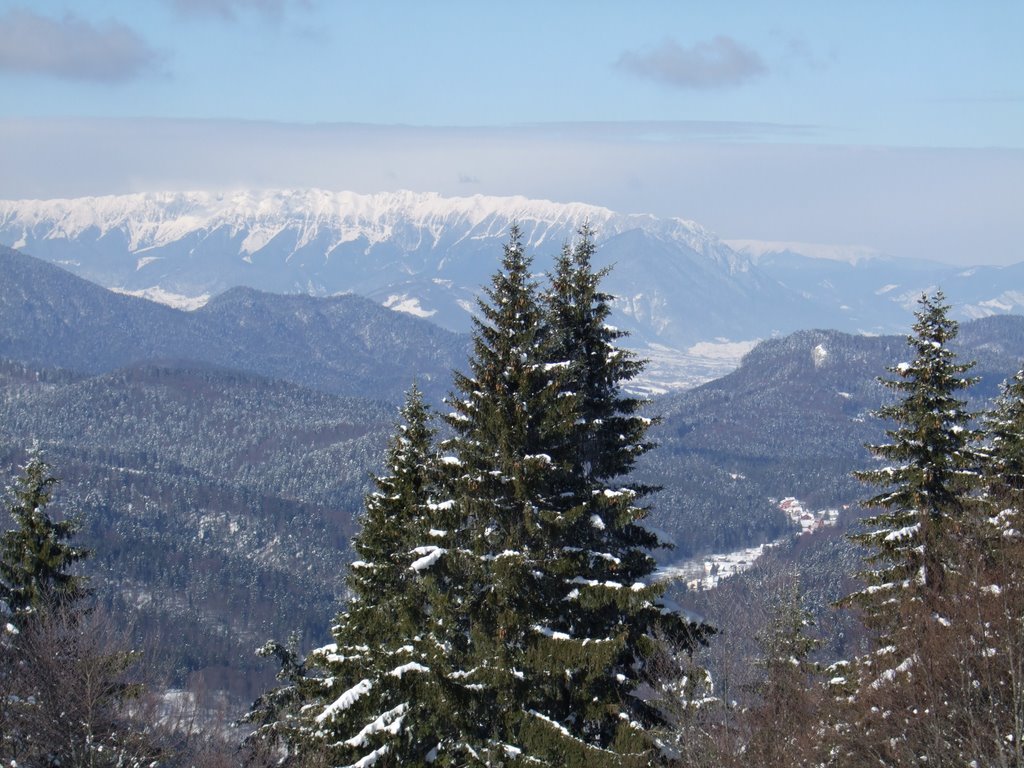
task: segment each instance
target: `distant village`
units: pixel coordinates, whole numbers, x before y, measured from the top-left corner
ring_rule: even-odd
[[[837,523],[840,512],[839,508],[820,510],[810,510],[799,500],[794,497],[787,497],[778,502],[778,508],[789,517],[793,523],[800,526],[799,536],[816,532],[827,526],[833,526]]]
[[[707,555],[661,569],[659,575],[665,580],[685,581],[687,589],[697,591],[713,589],[724,579],[749,569],[767,550],[780,544],[788,537],[727,553]],[[796,536],[810,535],[837,523],[841,508],[812,510],[796,497],[786,497],[779,501],[772,500],[797,528]]]

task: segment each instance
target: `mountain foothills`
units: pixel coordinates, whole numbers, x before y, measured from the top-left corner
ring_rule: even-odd
[[[466,358],[466,339],[411,316],[390,312],[365,298],[351,296],[315,299],[304,295],[272,296],[250,288],[232,288],[191,313],[142,299],[113,293],[61,269],[0,246],[0,265],[5,279],[0,285],[0,356],[95,374],[140,361],[191,361],[238,369],[338,394],[371,396],[397,403],[408,381],[415,375],[424,391],[439,397],[448,387],[450,370]]]
[[[651,523],[665,527],[677,555],[734,550],[771,539],[790,530],[793,523],[782,514],[777,502],[786,497],[797,497],[815,509],[843,506],[861,498],[863,487],[849,472],[871,463],[865,444],[880,441],[884,424],[871,415],[887,398],[877,373],[901,361],[907,352],[903,336],[867,337],[832,331],[804,331],[762,343],[749,353],[736,371],[700,387],[654,399],[650,409],[663,420],[653,434],[660,444],[637,468],[642,480],[663,486]],[[977,410],[998,393],[999,384],[1015,372],[1024,358],[1024,317],[1000,315],[966,323],[953,348],[965,359],[979,361],[974,371],[980,379],[969,394]]]
[[[862,253],[846,260],[814,258],[795,252],[792,246],[738,242],[736,251],[694,222],[617,213],[601,207],[508,197],[451,198],[408,192],[369,195],[315,190],[157,193],[61,200],[0,201],[0,243],[63,266],[103,286],[193,308],[236,285],[271,292],[330,296],[351,291],[396,310],[425,317],[452,331],[468,331],[475,301],[512,222],[516,222],[542,271],[584,222],[596,230],[596,265],[623,264],[606,278],[606,288],[614,297],[612,323],[631,331],[633,349],[657,344],[654,359],[686,357],[698,343],[751,341],[806,328],[830,328],[857,333],[901,333],[920,293],[942,284],[960,319],[1024,311],[1024,265],[964,269]],[[666,381],[694,381],[686,372]]]

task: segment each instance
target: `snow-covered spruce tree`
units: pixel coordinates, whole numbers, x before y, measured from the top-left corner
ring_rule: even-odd
[[[993,410],[985,417],[985,426],[989,443],[985,463],[986,483],[994,514],[994,520],[1002,531],[1020,536],[1024,519],[1024,368],[1010,380],[1006,382]]]
[[[49,466],[38,452],[32,452],[14,486],[8,489],[7,510],[17,527],[0,534],[0,612],[5,608],[14,616],[15,625],[44,604],[50,606],[76,600],[84,595],[84,587],[81,577],[69,571],[73,565],[87,556],[88,551],[69,543],[80,528],[80,522],[73,518],[56,521],[46,511],[57,479],[51,474]]]
[[[644,364],[616,343],[627,334],[608,325],[612,298],[599,287],[608,270],[595,270],[592,261],[596,249],[592,232],[586,225],[558,257],[545,298],[550,334],[547,354],[562,373],[560,396],[573,404],[573,417],[563,451],[555,454],[556,464],[564,468],[555,505],[547,570],[562,581],[559,601],[549,604],[545,625],[560,636],[537,638],[542,664],[537,671],[553,685],[545,705],[551,718],[567,724],[576,737],[623,753],[642,754],[651,747],[651,729],[664,723],[650,695],[636,696],[637,690],[656,690],[659,674],[650,661],[667,649],[689,655],[711,630],[665,608],[660,599],[664,589],[651,578],[656,566],[650,551],[661,545],[657,536],[640,525],[649,512],[641,501],[654,489],[627,482],[637,458],[653,447],[646,434],[651,421],[638,414],[644,402],[623,392],[623,386],[641,372]]]
[[[943,633],[935,656],[947,655],[950,661],[932,676],[942,683],[936,686],[944,708],[934,707],[945,715],[941,729],[953,760],[961,764],[996,765],[1024,765],[1024,624],[1024,504],[1024,369],[1003,385],[1002,392],[982,421],[987,433],[984,454],[984,510],[989,524],[982,527],[968,564],[968,577],[955,599],[956,607],[948,614],[952,626]]]
[[[655,565],[647,550],[658,541],[637,523],[647,512],[635,503],[645,489],[613,486],[646,448],[646,421],[635,414],[638,402],[621,394],[620,386],[640,369],[627,355],[614,347],[617,332],[605,326],[608,298],[597,289],[601,276],[589,267],[593,244],[588,234],[560,260],[551,289],[543,300],[529,271],[530,264],[514,227],[500,268],[481,302],[469,375],[458,375],[449,422],[456,434],[451,444],[454,487],[464,529],[461,559],[466,588],[463,599],[471,644],[455,672],[477,695],[470,746],[483,763],[597,766],[648,765],[653,756],[658,713],[643,697],[649,673],[645,663],[655,652],[654,629],[668,627],[692,645],[701,631],[662,608],[659,587],[649,583]]]
[[[624,394],[621,388],[642,371],[645,364],[615,344],[628,334],[606,324],[611,312],[612,296],[600,290],[600,283],[611,269],[595,270],[591,264],[596,248],[593,231],[584,225],[573,245],[566,245],[556,262],[545,299],[551,328],[551,354],[568,367],[568,383],[575,388],[577,419],[573,425],[573,436],[566,459],[572,465],[572,477],[579,483],[601,483],[628,475],[638,457],[653,446],[645,437],[649,420],[636,417],[644,401]],[[648,541],[649,546],[657,546],[653,535]],[[636,489],[640,495],[652,489]]]
[[[264,766],[272,763],[284,766],[298,766],[308,754],[301,715],[308,699],[319,703],[322,698],[322,679],[308,675],[306,660],[298,651],[298,637],[293,633],[285,644],[271,639],[255,652],[259,657],[276,659],[280,667],[276,675],[279,685],[261,694],[239,720],[238,725],[253,726],[252,730],[242,739],[240,764],[246,766]],[[315,765],[315,761],[306,761],[310,765]]]
[[[352,597],[332,627],[333,644],[313,651],[306,660],[314,677],[303,684],[303,747],[331,765],[416,766],[436,761],[441,750],[458,741],[455,735],[462,686],[447,684],[448,656],[465,642],[452,634],[457,627],[447,603],[451,576],[442,556],[452,545],[454,502],[442,498],[429,413],[418,390],[414,386],[402,410],[402,420],[387,452],[388,474],[376,479],[377,491],[367,496],[361,530],[352,543],[358,559],[352,565],[348,581]]]
[[[904,396],[896,402],[881,408],[876,415],[896,424],[886,432],[892,442],[868,447],[874,455],[892,463],[885,467],[856,473],[857,478],[884,490],[862,503],[879,511],[863,521],[870,530],[852,537],[869,550],[868,562],[876,567],[861,574],[868,586],[847,599],[864,610],[867,625],[883,634],[882,643],[905,617],[900,615],[908,602],[943,597],[948,570],[957,568],[955,553],[961,549],[977,507],[972,495],[979,487],[978,432],[970,428],[971,415],[958,395],[975,381],[964,376],[974,363],[959,363],[949,345],[958,332],[958,324],[947,316],[949,308],[941,291],[931,296],[923,295],[908,344],[917,353],[914,359],[889,369],[898,378],[881,380],[885,386]]]
[[[526,678],[524,659],[538,632],[535,627],[543,605],[557,599],[557,583],[539,567],[549,548],[548,520],[560,486],[561,468],[553,464],[553,446],[561,449],[568,436],[565,424],[572,420],[569,401],[558,397],[557,368],[549,367],[544,353],[547,331],[538,286],[530,273],[531,260],[525,255],[518,228],[513,226],[500,267],[479,302],[479,316],[474,318],[473,347],[468,374],[454,373],[456,392],[449,400],[453,411],[446,417],[456,436],[444,445],[450,485],[459,511],[459,550],[445,558],[460,574],[460,600],[469,644],[464,653],[453,656],[455,678],[473,695],[462,725],[466,745],[480,764],[503,765],[526,759],[519,736],[534,680]]]
[[[890,369],[898,378],[882,382],[903,397],[877,413],[895,424],[887,433],[892,442],[868,448],[891,465],[857,474],[859,478],[884,489],[864,504],[879,511],[864,521],[869,530],[852,537],[866,548],[869,568],[860,575],[867,585],[842,602],[861,608],[863,621],[875,634],[873,651],[839,673],[834,668],[831,684],[841,693],[833,735],[840,765],[903,765],[925,760],[930,764],[968,764],[953,722],[975,687],[957,687],[953,671],[961,662],[957,643],[974,644],[970,623],[962,620],[963,603],[973,603],[977,593],[978,536],[983,532],[984,511],[978,499],[981,482],[977,432],[970,427],[971,416],[957,395],[974,383],[966,374],[973,364],[959,363],[949,345],[957,334],[957,324],[950,320],[942,292],[922,297],[909,344],[916,354],[913,360]]]

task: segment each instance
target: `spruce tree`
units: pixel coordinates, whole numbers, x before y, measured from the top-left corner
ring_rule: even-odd
[[[865,548],[867,568],[859,575],[867,586],[840,601],[841,605],[860,608],[863,623],[874,632],[872,652],[855,660],[849,670],[833,676],[833,686],[852,696],[840,698],[843,722],[836,732],[849,731],[859,735],[841,748],[850,755],[877,750],[888,752],[893,729],[887,714],[888,699],[899,700],[902,713],[916,721],[927,707],[913,704],[915,693],[908,686],[921,662],[918,653],[923,635],[942,629],[949,591],[962,557],[964,532],[972,502],[970,497],[977,484],[976,434],[968,428],[972,416],[958,396],[974,382],[965,376],[973,364],[958,362],[950,344],[956,337],[959,325],[950,318],[942,292],[921,296],[912,334],[906,340],[915,357],[888,369],[894,376],[879,381],[900,397],[874,414],[892,424],[886,431],[890,443],[866,446],[886,467],[853,473],[859,479],[882,490],[861,504],[877,512],[861,521],[866,530],[850,537]]]
[[[946,738],[933,738],[943,730],[942,713],[953,699],[941,693],[946,680],[934,672],[951,660],[933,650],[936,643],[944,648],[966,624],[956,617],[961,601],[972,597],[977,542],[983,515],[977,492],[980,488],[980,454],[976,447],[979,435],[970,425],[972,418],[959,394],[974,382],[966,375],[973,363],[959,363],[950,345],[958,329],[940,292],[922,297],[909,343],[915,357],[890,369],[897,377],[881,381],[903,397],[877,412],[895,425],[886,431],[891,442],[867,447],[890,465],[855,475],[883,490],[863,503],[879,511],[864,521],[869,530],[851,537],[867,548],[868,569],[860,575],[867,585],[842,602],[860,608],[865,625],[874,632],[872,651],[837,678],[853,696],[839,700],[840,723],[832,732],[856,737],[839,736],[840,749],[851,762],[873,754],[884,764],[903,764],[893,756],[903,753],[929,755],[934,759],[944,753]]]
[[[1021,517],[1024,512],[1024,368],[1005,384],[993,410],[986,416],[985,423],[989,443],[985,465],[987,485],[997,525],[1007,533],[1014,531],[1019,537],[1021,529]]]
[[[836,758],[842,764],[907,765],[1018,765],[1022,667],[1020,540],[1015,534],[1017,513],[1013,509],[1021,432],[1019,377],[1006,387],[994,413],[985,420],[991,436],[986,450],[975,448],[980,437],[957,394],[970,386],[969,364],[957,363],[948,345],[957,331],[940,294],[922,299],[912,343],[917,358],[892,369],[901,378],[888,384],[905,396],[881,412],[896,423],[889,445],[874,448],[875,453],[896,463],[892,467],[861,473],[861,477],[886,489],[868,502],[882,511],[869,520],[874,529],[856,538],[869,546],[876,569],[865,574],[869,585],[848,600],[865,608],[864,619],[877,633],[874,652],[858,660],[857,673],[836,703],[839,720],[831,730]],[[986,524],[992,512],[1001,526],[1001,531]]]
[[[608,481],[628,475],[638,457],[653,447],[645,438],[649,420],[637,417],[643,401],[625,394],[621,388],[642,372],[644,364],[616,344],[628,334],[607,324],[611,311],[612,296],[602,291],[599,286],[611,269],[594,270],[592,262],[596,249],[593,230],[584,225],[575,244],[565,246],[556,261],[546,298],[552,341],[551,355],[568,367],[568,383],[575,389],[577,417],[569,457],[574,477],[585,483]]]
[[[50,468],[38,452],[32,452],[14,486],[8,489],[7,510],[17,526],[0,535],[0,601],[15,618],[16,622],[42,607],[72,602],[84,594],[83,578],[69,571],[73,565],[88,555],[88,551],[69,543],[80,527],[80,522],[73,518],[55,521],[47,511],[57,479],[50,473]]]
[[[0,535],[0,611],[10,612],[0,623],[0,760],[5,765],[62,765],[134,768],[154,764],[163,756],[152,733],[153,723],[142,724],[128,704],[140,694],[141,686],[131,678],[137,655],[125,650],[111,631],[108,617],[91,609],[83,578],[70,570],[90,553],[70,542],[81,526],[77,519],[54,520],[47,509],[57,480],[38,451],[32,451],[24,468],[7,493],[6,506],[17,527]]]
[[[319,676],[309,676],[305,659],[298,650],[298,637],[293,633],[285,644],[271,639],[255,652],[262,658],[275,658],[280,666],[275,678],[282,684],[259,695],[237,724],[256,726],[242,739],[241,750],[243,757],[241,765],[263,766],[276,756],[275,762],[283,766],[299,765],[307,750],[304,735],[308,728],[304,728],[301,713],[307,702],[321,702]]]
[[[877,567],[862,574],[869,586],[849,599],[866,610],[869,625],[882,630],[900,620],[898,607],[905,600],[942,596],[948,569],[957,568],[951,557],[962,542],[972,509],[971,493],[979,486],[979,458],[975,446],[979,434],[970,428],[971,415],[958,395],[975,381],[965,376],[974,363],[959,363],[949,344],[956,338],[958,324],[947,316],[949,308],[942,293],[921,297],[909,345],[916,353],[914,359],[889,369],[897,378],[880,380],[887,387],[903,395],[901,399],[878,410],[877,415],[896,424],[886,432],[892,442],[868,446],[873,455],[893,463],[883,468],[855,473],[859,479],[884,489],[863,504],[880,511],[863,521],[871,529],[853,538],[869,549],[868,561]]]
[[[646,766],[658,756],[654,731],[666,722],[655,702],[653,661],[669,642],[686,654],[709,632],[668,609],[653,578],[656,537],[641,526],[645,488],[627,483],[634,460],[650,448],[640,402],[620,389],[642,366],[614,344],[622,335],[606,325],[611,302],[589,262],[594,248],[589,233],[563,255],[549,291],[542,295],[517,228],[513,226],[500,267],[479,302],[468,374],[456,373],[447,422],[453,435],[435,458],[424,406],[415,393],[403,413],[405,423],[389,449],[390,472],[368,499],[350,578],[352,599],[333,626],[334,644],[312,652],[287,689],[285,707],[298,725],[285,738],[302,752],[341,765],[469,765]]]
[[[453,502],[442,497],[428,409],[414,386],[402,410],[402,420],[387,452],[388,474],[374,479],[378,489],[367,497],[361,530],[352,544],[359,559],[352,564],[348,581],[352,596],[332,628],[334,643],[311,653],[307,661],[314,679],[304,683],[305,746],[334,765],[414,766],[432,762],[456,740],[451,736],[459,703],[446,682],[447,658],[454,641],[447,599],[451,573],[444,557],[452,546],[451,526]]]
[[[658,687],[651,661],[667,646],[687,654],[705,639],[710,630],[666,609],[661,599],[664,587],[653,579],[655,564],[650,552],[660,545],[659,538],[640,524],[649,511],[641,502],[654,489],[627,482],[637,458],[653,447],[646,434],[651,421],[639,414],[643,401],[624,392],[623,387],[642,371],[643,364],[617,344],[627,334],[607,324],[613,298],[599,287],[608,270],[595,270],[592,261],[596,249],[592,230],[584,226],[574,244],[565,246],[555,265],[545,299],[549,327],[548,362],[560,372],[560,398],[573,406],[563,426],[569,438],[555,454],[561,490],[555,500],[549,561],[543,567],[561,581],[555,599],[545,605],[544,625],[557,635],[537,637],[539,669],[552,684],[536,708],[590,747],[607,750],[599,756],[580,750],[574,764],[627,764],[651,759],[652,729],[663,724],[658,711],[636,691]]]
[[[459,507],[461,549],[459,559],[462,604],[469,644],[464,655],[455,659],[455,671],[473,697],[465,727],[467,744],[483,763],[500,764],[525,758],[519,734],[525,718],[532,717],[525,706],[537,681],[527,676],[523,662],[539,631],[537,619],[544,605],[557,599],[557,580],[540,568],[550,545],[549,527],[562,471],[552,455],[565,444],[569,404],[559,396],[558,369],[546,364],[547,329],[537,283],[530,274],[531,261],[524,252],[519,229],[513,226],[500,267],[479,302],[479,316],[474,319],[473,348],[468,374],[455,373],[456,393],[449,399],[453,411],[446,417],[456,436],[448,444],[449,480]]]
[[[821,670],[811,657],[822,642],[812,634],[814,622],[810,611],[806,608],[798,580],[794,579],[787,590],[774,601],[773,613],[766,627],[756,636],[762,653],[758,665],[765,671],[762,680],[753,687],[759,701],[745,714],[751,729],[750,737],[742,752],[741,764],[754,766],[775,765],[783,766],[818,765],[822,763],[819,739],[816,733],[821,722],[822,688],[818,686]]]
[[[654,563],[648,551],[658,540],[638,523],[647,513],[637,503],[647,489],[622,484],[633,463],[649,446],[645,438],[648,421],[636,415],[640,402],[621,393],[621,385],[640,370],[640,365],[613,344],[620,334],[606,325],[610,297],[598,290],[601,276],[589,265],[594,243],[588,232],[560,258],[549,292],[541,297],[517,231],[513,228],[501,267],[481,303],[469,376],[458,376],[449,422],[457,435],[451,445],[458,463],[454,481],[466,528],[467,613],[472,644],[461,667],[479,692],[480,732],[474,748],[485,762],[584,766],[649,764],[654,754],[653,728],[660,724],[658,713],[641,692],[651,679],[647,662],[659,649],[653,633],[659,629],[692,648],[703,632],[660,604],[661,587],[652,582]]]

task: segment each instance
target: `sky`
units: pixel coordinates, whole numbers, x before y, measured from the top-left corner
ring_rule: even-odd
[[[77,0],[0,0],[0,198],[44,198],[159,190],[318,187],[367,193],[403,189],[455,195],[514,194],[694,220],[726,239],[856,245],[899,256],[968,264],[1024,261],[1019,232],[1024,205],[1024,2],[764,2],[457,0]]]

